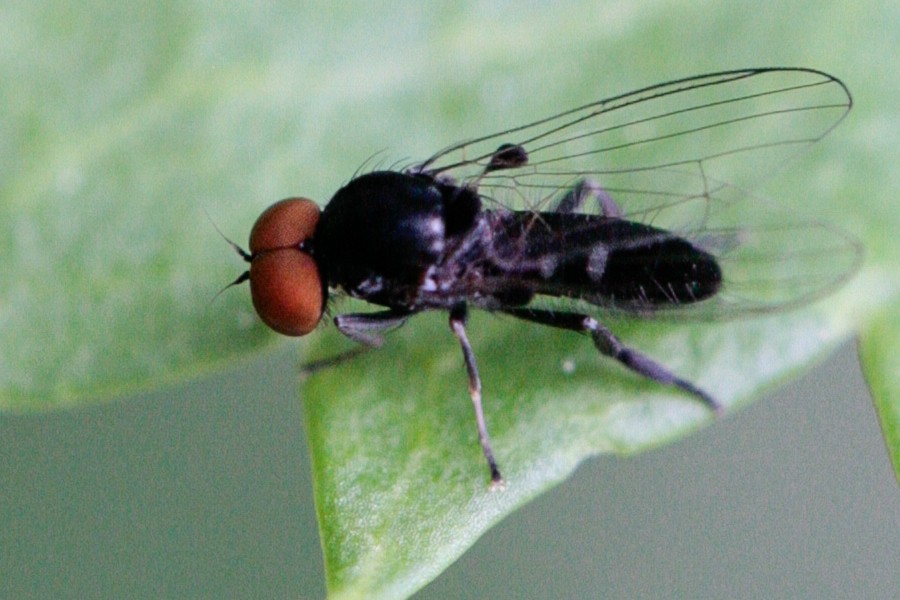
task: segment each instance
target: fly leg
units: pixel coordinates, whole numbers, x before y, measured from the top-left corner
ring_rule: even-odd
[[[402,326],[413,313],[408,311],[388,310],[379,312],[338,315],[334,319],[334,323],[340,332],[351,339],[370,347],[380,347],[384,340],[382,333],[395,328]]]
[[[629,369],[661,384],[677,387],[692,395],[706,405],[717,414],[721,414],[724,407],[708,393],[688,381],[677,376],[651,358],[625,345],[609,330],[591,316],[575,313],[521,308],[517,309],[503,309],[502,312],[518,318],[537,323],[590,335],[597,350],[602,354],[616,360]]]
[[[379,347],[383,344],[384,339],[381,333],[402,326],[412,313],[388,310],[380,312],[339,315],[334,318],[334,322],[339,331],[346,336],[362,345],[350,349],[333,356],[308,362],[300,365],[300,372],[302,379],[322,370],[327,369],[352,359],[372,348]]]
[[[459,303],[450,310],[449,322],[451,329],[459,341],[461,346],[468,375],[468,383],[469,391],[475,412],[479,440],[490,470],[492,490],[502,489],[504,483],[495,459],[491,445],[483,412],[481,391],[482,387],[475,357],[465,331],[467,316],[467,309],[465,304]]]
[[[610,194],[603,189],[597,182],[589,178],[585,178],[580,181],[560,198],[553,212],[571,213],[581,211],[588,198],[595,198],[599,205],[602,215],[609,218],[621,218],[623,214],[620,208]]]

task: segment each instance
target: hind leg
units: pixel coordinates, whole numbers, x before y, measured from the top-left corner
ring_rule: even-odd
[[[719,415],[724,407],[712,396],[694,384],[677,376],[664,366],[651,358],[624,344],[608,329],[591,316],[576,313],[529,309],[508,309],[501,312],[524,320],[590,335],[596,348],[601,354],[611,357],[629,369],[660,384],[674,386],[692,395]]]
[[[552,212],[559,212],[568,213],[581,211],[587,201],[592,198],[597,200],[602,215],[609,218],[621,218],[623,214],[620,208],[610,194],[603,189],[597,182],[589,178],[585,178],[573,186],[567,193],[562,196]]]

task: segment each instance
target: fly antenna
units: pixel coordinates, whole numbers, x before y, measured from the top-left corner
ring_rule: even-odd
[[[216,231],[235,251],[240,257],[248,263],[252,261],[252,255],[243,249],[243,248],[226,236],[213,220],[207,210],[203,207],[203,211],[210,223]],[[230,288],[241,284],[249,280],[250,276],[249,270],[246,270],[230,283],[220,289],[209,301],[210,305],[221,295]]]
[[[221,295],[227,290],[233,287],[241,284],[249,280],[250,276],[249,270],[244,272],[240,275],[233,281],[222,288],[210,299],[208,305],[210,305]]]
[[[248,263],[252,261],[252,255],[246,251],[240,246],[225,235],[213,220],[207,210],[203,208],[204,213],[211,224],[217,232],[235,251],[239,255]],[[245,281],[250,276],[246,273],[222,290]]]

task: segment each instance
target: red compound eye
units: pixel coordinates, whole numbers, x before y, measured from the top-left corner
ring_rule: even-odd
[[[276,332],[291,336],[302,336],[313,330],[321,318],[323,311],[323,287],[317,264],[310,254],[300,249],[301,243],[312,238],[321,212],[316,204],[306,198],[288,198],[272,205],[262,213],[251,230],[249,248],[252,255],[249,272],[249,279],[253,304],[261,319]]]

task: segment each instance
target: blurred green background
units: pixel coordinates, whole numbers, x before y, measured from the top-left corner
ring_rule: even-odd
[[[165,43],[172,32],[139,25],[169,21],[151,13],[181,12],[172,22],[204,31],[192,49],[198,56],[230,36],[247,45],[295,35],[295,44],[308,49],[311,71],[335,57],[347,61],[363,48],[384,70],[355,74],[362,83],[329,81],[331,97],[315,98],[311,114],[295,116],[306,89],[281,90],[282,112],[263,116],[214,146],[194,149],[209,173],[266,152],[267,141],[276,140],[279,150],[262,172],[242,173],[244,188],[225,178],[220,189],[200,191],[190,185],[190,172],[168,183],[173,196],[221,197],[215,216],[229,233],[247,231],[261,202],[299,191],[323,200],[365,158],[387,147],[387,160],[426,154],[447,141],[413,118],[407,131],[385,130],[383,90],[403,81],[406,64],[434,64],[434,106],[417,106],[416,114],[452,110],[453,102],[442,95],[463,84],[469,64],[515,62],[514,75],[480,84],[485,94],[590,76],[608,94],[682,75],[735,67],[784,64],[821,68],[842,77],[855,93],[857,126],[842,138],[840,130],[825,143],[848,144],[847,168],[866,166],[857,179],[885,187],[882,165],[896,165],[898,76],[892,58],[900,40],[898,9],[880,3],[766,2],[744,5],[707,2],[507,3],[361,4],[325,19],[333,28],[310,29],[308,15],[331,10],[331,4],[298,7],[278,19],[248,5],[205,26],[190,19],[221,14],[215,5],[35,3],[64,30],[88,22],[130,25],[144,37],[121,39],[121,52],[156,52],[163,67],[185,50]],[[506,519],[419,596],[423,598],[740,597],[889,597],[900,593],[900,499],[851,345],[833,358],[772,396],[675,445],[626,460],[606,458],[589,461],[565,484]],[[325,593],[296,377],[296,344],[292,343],[205,378],[75,411],[0,418],[0,598],[317,598]],[[0,9],[0,50],[7,66],[26,53],[68,72],[103,59],[28,42],[27,4],[12,2]],[[188,258],[198,278],[215,277],[198,289],[205,300],[236,264],[212,233],[207,254]],[[138,79],[158,77],[150,60],[148,73],[113,73],[109,81],[87,81],[125,102]],[[609,52],[586,56],[564,50],[572,38],[598,30]],[[332,102],[347,112],[344,132],[316,131],[315,120]],[[0,89],[11,108],[17,87],[36,84],[25,71],[6,68]],[[287,172],[311,156],[320,178],[286,186]],[[151,153],[143,171],[122,176],[153,178],[178,167]],[[146,199],[183,220],[184,197]],[[29,162],[0,145],[6,177]],[[223,78],[249,73],[222,55]],[[403,54],[411,38],[434,54],[413,57]],[[70,112],[89,114],[96,108],[73,94]],[[551,46],[561,59],[536,57],[528,48]],[[73,90],[50,88],[45,92],[64,99]],[[488,56],[471,56],[469,48],[490,49]],[[341,100],[343,90],[367,97]],[[878,155],[878,166],[867,166],[869,152]],[[247,302],[236,293],[222,303]],[[245,57],[246,48],[235,44],[235,57]],[[238,81],[252,90],[259,80]]]

